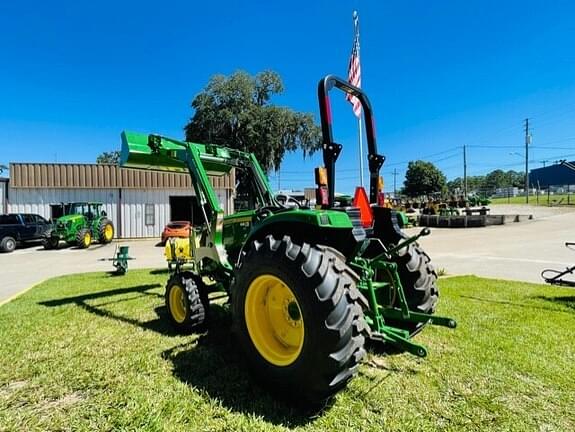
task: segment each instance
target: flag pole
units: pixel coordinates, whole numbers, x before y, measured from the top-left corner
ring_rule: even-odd
[[[361,115],[358,119],[358,132],[359,154],[359,164],[360,182],[360,186],[363,187],[364,186],[363,165],[363,158],[362,129],[362,118]]]
[[[357,58],[357,62],[358,68],[356,77],[357,81],[355,84],[359,87],[361,87],[360,58],[359,29],[359,19],[357,10],[354,10],[353,13],[354,35],[354,45],[355,55]],[[359,157],[359,168],[360,186],[363,187],[364,186],[363,163],[364,165],[363,154],[363,145],[362,141],[363,137],[362,128],[362,110],[360,105],[359,110],[356,114],[358,118],[358,135]]]

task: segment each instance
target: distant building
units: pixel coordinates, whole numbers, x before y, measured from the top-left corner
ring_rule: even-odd
[[[105,211],[116,227],[116,238],[126,238],[159,237],[166,223],[172,220],[188,220],[194,223],[201,213],[194,192],[189,174],[140,170],[123,168],[116,165],[90,164],[10,163],[10,179],[0,179],[0,213],[36,213],[48,219],[54,217],[58,207],[53,205],[63,202],[91,201],[102,202]],[[229,175],[209,177],[226,214],[233,211],[234,175],[233,170]]]
[[[492,195],[493,198],[501,198],[514,197],[519,195],[519,188],[517,187],[507,187],[505,188],[498,188],[495,190],[495,194]]]
[[[575,185],[575,171],[561,164],[556,164],[545,167],[531,170],[529,176],[530,187],[535,188],[542,188],[546,189],[552,186],[560,186]],[[575,165],[575,160],[574,162],[570,162],[570,164]]]
[[[8,180],[9,179],[0,177],[0,214],[2,213],[6,213],[7,211],[7,204],[6,197],[8,186]]]

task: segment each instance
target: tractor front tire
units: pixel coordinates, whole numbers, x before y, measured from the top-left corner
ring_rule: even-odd
[[[270,235],[262,241],[253,241],[242,255],[236,269],[235,279],[231,288],[233,328],[255,378],[277,395],[299,402],[315,404],[326,400],[343,388],[356,373],[360,361],[365,354],[364,346],[368,328],[364,319],[362,305],[366,302],[356,287],[358,276],[346,265],[344,256],[332,248],[304,243],[300,245],[292,242],[288,235],[279,240]]]
[[[7,236],[0,241],[0,251],[9,253],[14,251],[16,248],[16,241],[13,237]]]
[[[431,315],[435,312],[439,296],[439,291],[436,283],[437,279],[437,274],[431,262],[430,258],[418,244],[414,243],[402,249],[394,260],[397,265],[399,276],[409,308],[412,311]],[[422,330],[426,323],[414,323],[403,321],[387,320],[387,324],[409,331],[412,336]]]
[[[205,329],[207,323],[209,307],[208,293],[206,287],[203,283],[200,278],[188,272],[173,274],[166,284],[165,299],[167,309],[172,325],[178,332],[187,334],[196,331],[201,331]]]
[[[103,244],[107,244],[111,242],[114,237],[115,231],[113,222],[106,218],[101,220],[98,229],[99,238],[99,242]]]
[[[57,249],[59,245],[59,238],[54,236],[50,236],[43,239],[43,243],[44,249],[48,250]]]
[[[76,237],[76,244],[79,249],[84,249],[89,248],[92,242],[92,235],[91,231],[87,228],[83,228],[83,229],[78,230]]]

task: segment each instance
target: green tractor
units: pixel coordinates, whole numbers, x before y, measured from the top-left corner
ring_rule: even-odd
[[[184,142],[157,135],[122,133],[122,165],[135,168],[184,172],[189,171],[203,220],[192,228],[189,238],[174,240],[165,245],[171,273],[164,292],[168,316],[175,328],[183,332],[204,331],[210,316],[210,292],[224,292],[228,294],[232,318],[232,329],[254,375],[264,386],[283,397],[314,404],[326,400],[345,387],[357,372],[368,342],[386,344],[424,358],[428,350],[411,338],[428,323],[453,328],[457,325],[453,319],[434,315],[438,299],[437,276],[428,256],[417,243],[417,238],[430,232],[427,228],[416,236],[408,237],[401,230],[397,215],[393,210],[378,205],[379,171],[385,158],[377,153],[372,111],[367,97],[361,90],[334,76],[327,76],[318,83],[323,140],[324,179],[317,191],[321,205],[312,210],[294,201],[283,205],[276,200],[265,175],[254,155],[217,145]],[[369,151],[370,195],[363,190],[364,202],[358,207],[335,205],[335,163],[343,147],[332,139],[331,113],[328,92],[333,86],[361,100],[365,117]],[[243,203],[236,213],[225,216],[208,176],[228,175],[233,168],[236,176],[236,203]]]
[[[60,241],[64,241],[70,245],[75,245],[79,248],[84,249],[89,247],[94,240],[104,244],[110,243],[114,237],[114,227],[112,222],[107,217],[106,212],[102,210],[102,203],[94,202],[74,202],[61,205],[61,210],[63,215],[54,221],[52,229],[47,232],[45,237],[43,243],[45,249],[54,249],[58,247]]]

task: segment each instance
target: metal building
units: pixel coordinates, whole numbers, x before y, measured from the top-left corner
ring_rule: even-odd
[[[39,214],[48,219],[55,217],[54,211],[59,207],[53,205],[63,202],[86,201],[97,201],[104,203],[104,209],[116,228],[116,238],[159,237],[166,223],[172,220],[189,220],[193,222],[200,217],[200,209],[195,198],[190,176],[186,174],[137,170],[112,165],[96,164],[55,164],[33,163],[10,163],[10,178],[8,182],[0,183],[0,187],[7,186],[3,196],[5,212],[15,213],[19,212]],[[213,176],[210,180],[220,200],[220,204],[226,213],[232,212],[234,184],[235,184],[233,169],[229,175],[217,177]]]
[[[7,204],[6,197],[8,185],[8,179],[6,178],[1,178],[0,176],[0,213],[6,213],[7,211]]]
[[[531,187],[537,187],[538,185],[545,188],[552,186],[563,185],[561,186],[575,185],[575,171],[568,167],[575,165],[575,161],[562,164],[557,163],[546,167],[530,170],[529,179]]]

